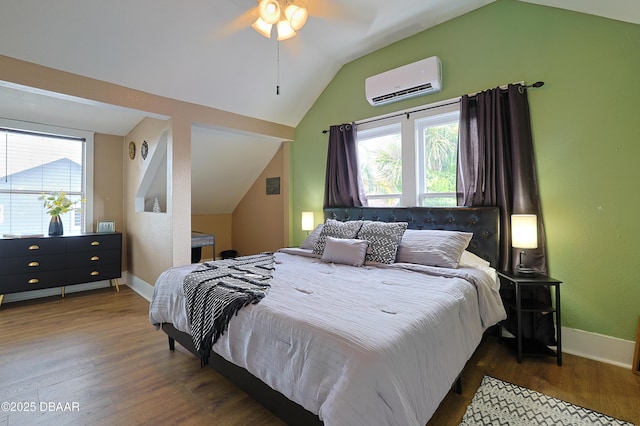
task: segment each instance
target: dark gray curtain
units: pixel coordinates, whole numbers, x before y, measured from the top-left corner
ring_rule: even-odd
[[[326,170],[325,187],[324,208],[331,207],[366,206],[366,200],[357,161],[357,147],[356,128],[355,124],[330,125]]]
[[[520,250],[511,248],[510,215],[516,213],[536,214],[538,221],[538,249],[526,249],[526,264],[540,272],[547,274],[546,241],[539,197],[527,94],[527,89],[520,85],[509,85],[506,90],[498,88],[485,91],[472,96],[464,95],[461,100],[459,135],[458,176],[457,189],[459,206],[499,206],[501,211],[501,230],[500,269],[513,270],[517,263]],[[530,318],[524,332],[525,337],[534,337],[546,344],[554,344],[555,336],[551,315],[544,315],[538,318]],[[533,296],[546,303],[550,303],[550,291],[543,288]]]

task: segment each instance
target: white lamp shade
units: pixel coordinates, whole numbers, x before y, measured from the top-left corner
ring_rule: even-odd
[[[537,216],[534,214],[512,214],[511,220],[512,248],[533,249],[538,248],[537,225]]]
[[[251,26],[258,32],[262,35],[267,38],[270,38],[271,34],[272,24],[268,24],[262,20],[259,16],[256,20]]]
[[[296,35],[296,33],[291,26],[289,22],[285,19],[278,22],[277,25],[277,31],[278,35],[277,40],[280,41],[286,40]]]
[[[300,30],[305,24],[308,18],[308,11],[300,1],[293,0],[288,3],[285,9],[285,15],[291,26],[294,31]]]
[[[314,222],[314,213],[312,212],[302,212],[302,230],[305,231],[312,231],[314,228],[315,223]]]
[[[259,15],[265,23],[270,24],[275,24],[280,20],[281,16],[280,3],[276,0],[260,0],[258,7]]]

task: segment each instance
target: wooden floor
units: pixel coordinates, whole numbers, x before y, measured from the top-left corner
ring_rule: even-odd
[[[0,425],[66,424],[129,425],[145,424],[224,425],[282,425],[278,419],[211,369],[201,369],[199,360],[178,345],[175,352],[169,352],[165,333],[155,331],[148,321],[148,302],[124,285],[119,294],[113,289],[103,289],[32,301],[3,304],[0,310],[0,402],[9,402],[9,408],[35,410],[31,412],[6,411],[6,404],[0,412]],[[471,359],[463,375],[463,394],[448,394],[428,425],[458,425],[484,374],[536,390],[552,396],[620,418],[640,424],[640,377],[628,370],[565,354],[563,367],[558,367],[552,358],[528,358],[518,365],[513,354],[493,338],[489,338]]]

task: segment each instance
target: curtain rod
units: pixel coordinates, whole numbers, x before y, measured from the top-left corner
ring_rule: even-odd
[[[404,115],[409,120],[410,114],[429,110],[446,106],[453,105],[460,102],[461,96],[452,100],[426,107],[418,109],[400,113],[382,116],[378,118],[371,119],[358,122],[355,122],[356,125],[367,124],[391,118],[399,117]],[[538,88],[543,86],[545,82],[538,81],[530,85],[525,85],[524,82],[514,83],[520,85],[519,90],[523,94],[523,88]],[[498,87],[502,90],[506,90],[509,85],[503,85]],[[474,93],[467,94],[467,96],[474,96],[481,92],[476,92]],[[321,133],[326,134],[329,130],[325,129]]]

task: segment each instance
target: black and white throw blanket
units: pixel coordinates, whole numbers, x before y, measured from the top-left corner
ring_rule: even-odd
[[[227,329],[230,320],[242,307],[259,302],[268,292],[274,268],[274,253],[266,253],[257,255],[247,256],[204,263],[185,277],[183,284],[187,305],[187,311],[194,345],[201,358],[202,367],[208,363],[209,355],[213,345]]]

